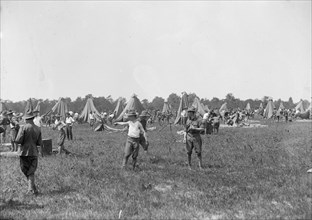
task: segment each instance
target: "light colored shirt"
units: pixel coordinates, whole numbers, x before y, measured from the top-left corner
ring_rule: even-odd
[[[41,127],[42,119],[42,117],[40,116],[36,116],[33,120],[34,124],[39,127]]]
[[[93,114],[89,114],[89,116],[90,120],[94,120],[94,115]]]
[[[129,125],[128,134],[129,137],[138,138],[140,137],[140,133],[144,133],[144,130],[142,125],[139,121],[131,122],[133,121],[128,121],[127,124]]]
[[[70,117],[66,117],[66,121],[65,119],[66,124],[69,124],[67,125],[72,126],[75,121],[71,116]]]
[[[203,120],[207,120],[209,115],[209,113],[205,113],[203,116]]]
[[[56,118],[54,123],[57,125],[59,122],[58,118],[57,120]]]

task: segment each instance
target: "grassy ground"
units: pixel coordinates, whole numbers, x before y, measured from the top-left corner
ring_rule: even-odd
[[[41,193],[37,196],[25,195],[27,184],[25,178],[20,170],[18,158],[1,158],[0,205],[0,217],[18,219],[167,219],[312,219],[312,175],[306,172],[312,165],[312,152],[311,123],[270,123],[268,128],[222,128],[218,135],[203,136],[203,152],[204,172],[197,169],[197,157],[193,154],[194,171],[187,170],[185,147],[176,131],[181,129],[173,127],[171,133],[169,126],[160,131],[156,130],[148,133],[150,144],[150,151],[147,156],[140,148],[139,169],[135,171],[120,169],[126,137],[126,133],[93,132],[85,124],[73,128],[75,140],[66,143],[66,148],[76,153],[76,156],[52,156],[39,158],[39,166],[36,173],[37,183]],[[43,138],[52,137],[53,143],[56,143],[57,132],[43,127]]]

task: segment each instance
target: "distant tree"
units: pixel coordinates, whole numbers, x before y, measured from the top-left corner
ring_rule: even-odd
[[[87,98],[92,98],[94,96],[91,94],[87,94],[84,99],[85,100],[89,99]]]
[[[149,109],[149,105],[150,105],[148,100],[147,99],[143,99],[141,102],[143,106],[145,109]]]
[[[113,99],[112,99],[111,95],[110,95],[106,97],[106,101],[107,100],[112,103],[113,103]]]
[[[195,97],[196,97],[198,96],[194,93],[188,93],[188,101],[190,106],[194,101]]]
[[[161,110],[163,107],[164,103],[164,99],[160,97],[156,96],[152,101],[150,105],[151,109],[157,109]]]
[[[104,97],[95,97],[97,98],[93,98],[93,102],[97,110],[100,112],[113,111],[114,109],[113,103],[112,103]]]
[[[210,109],[220,108],[222,104],[220,99],[216,98],[218,97],[213,97],[211,101],[210,100],[208,107],[209,105]]]
[[[229,102],[236,100],[235,99],[234,95],[232,93],[228,93],[226,96],[226,101]]]
[[[294,102],[293,101],[292,97],[289,97],[288,102],[287,102],[285,107],[287,108],[294,108],[295,106]],[[287,106],[288,107],[286,107],[286,106]]]
[[[179,107],[180,102],[181,98],[182,97],[180,97],[175,93],[173,93],[169,95],[167,99],[168,103],[171,105],[174,110],[177,110]]]

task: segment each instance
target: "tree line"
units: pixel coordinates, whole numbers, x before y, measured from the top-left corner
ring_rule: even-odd
[[[114,101],[110,95],[106,97],[102,96],[98,97],[93,97],[92,94],[87,94],[84,98],[78,97],[74,100],[68,97],[64,97],[63,99],[67,104],[69,110],[75,112],[81,113],[86,103],[86,100],[90,97],[92,97],[95,106],[99,112],[106,112],[113,111],[117,104],[119,98],[123,106],[125,106],[127,101],[125,97],[120,97]],[[256,109],[260,107],[260,102],[265,107],[269,99],[269,96],[265,96],[260,99],[252,99],[242,100],[235,97],[232,93],[228,93],[224,99],[220,99],[216,97],[214,97],[210,100],[206,98],[201,98],[200,101],[211,109],[220,108],[221,105],[226,102],[229,109],[234,109],[238,108],[243,109],[246,107],[247,103],[249,103],[252,109]],[[162,110],[165,101],[167,101],[171,106],[173,110],[177,110],[182,96],[172,93],[167,97],[167,99],[157,96],[151,101],[146,99],[140,100],[144,108],[150,110]],[[41,114],[47,113],[56,104],[58,100],[55,100],[30,98],[34,109],[38,102],[40,102],[40,110]],[[17,112],[24,112],[27,100],[19,101],[15,102],[8,100],[4,100],[2,101],[7,108]],[[294,108],[297,103],[294,103],[291,97],[286,101],[279,99],[275,100],[274,105],[278,108],[282,101],[285,108]],[[194,93],[188,93],[188,100],[191,105],[195,97],[199,97]],[[310,105],[309,100],[303,100],[303,104],[305,109]]]

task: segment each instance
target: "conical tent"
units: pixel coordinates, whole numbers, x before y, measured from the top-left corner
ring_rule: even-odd
[[[144,108],[140,101],[137,97],[136,95],[133,95],[127,103],[127,104],[121,113],[116,119],[117,123],[118,121],[122,121],[124,116],[127,112],[127,111],[131,109],[134,110],[140,114],[144,109]]]
[[[295,108],[295,110],[300,112],[303,113],[304,111],[303,102],[301,99],[300,101]]]
[[[282,102],[280,102],[279,110],[280,108],[281,110],[286,108],[284,107]]]
[[[34,108],[33,110],[33,105],[31,99],[27,100],[27,101],[25,109],[25,114],[28,113],[29,113],[33,112]]]
[[[183,109],[187,109],[189,105],[188,101],[188,97],[187,93],[183,92],[185,93],[182,93],[182,98],[181,98],[179,107],[176,118],[174,124],[176,124],[180,123],[181,117],[181,111],[182,113]]]
[[[225,101],[224,105],[223,103],[219,110],[219,112],[225,111],[229,110],[227,108],[227,104]]]
[[[248,111],[250,111],[251,110],[250,103],[247,103],[246,108],[244,108]]]
[[[68,113],[68,109],[67,105],[63,99],[64,98],[59,98],[58,102],[56,103],[52,109],[52,113],[57,114],[64,118],[65,118],[66,114],[67,111]]]
[[[264,117],[268,119],[272,117],[273,115],[274,106],[273,104],[273,100],[270,99],[268,102],[266,107],[264,111]]]
[[[95,108],[92,98],[88,98],[86,102],[86,104],[84,108],[79,117],[79,119],[85,122],[86,122],[90,123],[90,119],[89,114],[90,116],[91,111],[95,113],[95,115],[99,120],[100,115],[97,109]]]
[[[7,111],[8,109],[4,102],[1,101],[0,104],[0,113],[4,112],[2,111]]]
[[[117,104],[113,112],[114,116],[115,117],[119,116],[121,114],[122,110],[121,99],[119,98],[117,102]]]
[[[259,109],[263,109],[263,105],[264,104],[260,103]]]
[[[170,104],[167,103],[169,102],[164,102],[163,109],[162,110],[162,114],[165,114],[171,112],[171,108]]]
[[[34,111],[38,111],[40,114],[41,106],[40,108],[41,102],[39,100],[38,102],[34,110]]]
[[[200,116],[203,116],[205,113],[205,111],[201,103],[200,104],[200,100],[196,97],[195,96],[192,106],[195,107]]]

